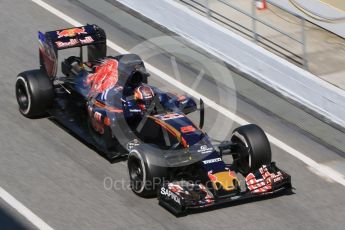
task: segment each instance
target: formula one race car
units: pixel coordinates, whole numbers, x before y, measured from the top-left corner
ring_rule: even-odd
[[[291,180],[289,175],[280,169],[272,162],[270,145],[264,131],[256,125],[252,124],[240,127],[234,130],[230,139],[215,145],[210,138],[202,129],[204,121],[204,109],[202,100],[198,103],[192,98],[186,95],[178,96],[172,93],[162,91],[148,84],[149,75],[141,58],[133,53],[115,56],[106,56],[106,36],[104,30],[96,25],[88,25],[80,27],[65,29],[43,33],[39,32],[39,43],[40,69],[22,72],[18,76],[16,82],[16,95],[20,111],[25,117],[32,118],[42,117],[48,115],[84,141],[93,146],[110,160],[126,156],[132,191],[143,198],[158,195],[159,203],[175,214],[181,214],[189,209],[206,207],[221,203],[263,196],[291,189]],[[58,50],[80,47],[79,56],[70,56],[61,63],[62,76],[57,76],[58,60]],[[186,115],[200,110],[200,123],[197,127]],[[232,155],[233,161],[230,165],[223,161],[223,155]],[[83,46],[87,46],[87,61],[83,60]],[[244,176],[244,184],[240,182],[240,176]]]

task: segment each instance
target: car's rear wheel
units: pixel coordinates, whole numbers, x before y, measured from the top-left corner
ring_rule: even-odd
[[[234,130],[232,134],[231,141],[237,145],[238,153],[233,155],[235,167],[245,176],[249,173],[257,170],[263,165],[271,163],[271,151],[270,144],[266,135],[264,131],[258,126],[254,124],[250,124],[248,125],[242,126]]]
[[[32,71],[21,72],[17,77],[15,87],[17,101],[19,106],[19,110],[25,117],[32,118],[43,116],[46,114],[47,110],[52,103],[54,95],[54,92],[52,83],[48,76],[41,70],[30,70]]]

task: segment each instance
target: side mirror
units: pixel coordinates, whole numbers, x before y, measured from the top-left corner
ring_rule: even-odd
[[[179,106],[182,111],[184,114],[188,114],[193,112],[197,110],[197,105],[195,101],[190,97],[182,96],[183,99],[179,99]]]

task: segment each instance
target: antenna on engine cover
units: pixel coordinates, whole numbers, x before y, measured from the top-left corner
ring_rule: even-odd
[[[84,69],[83,54],[83,48],[84,47],[80,46],[80,56],[79,54],[80,58],[80,68],[83,69]]]
[[[204,108],[204,103],[202,99],[200,97],[200,109],[199,107],[200,113],[200,117],[199,128],[202,129],[204,125],[204,113],[205,115]]]

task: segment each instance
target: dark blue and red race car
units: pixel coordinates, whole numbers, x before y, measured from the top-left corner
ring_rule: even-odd
[[[215,145],[202,129],[204,121],[204,109],[202,99],[197,103],[193,98],[187,95],[178,96],[172,93],[162,91],[158,88],[148,84],[149,74],[146,70],[144,63],[138,55],[128,54],[113,56],[106,56],[106,36],[104,30],[96,25],[88,25],[81,27],[65,29],[43,33],[39,32],[40,69],[21,72],[16,79],[16,95],[20,111],[25,117],[32,118],[43,117],[47,115],[68,129],[85,142],[93,146],[109,160],[127,158],[129,175],[133,192],[140,196],[147,197],[158,195],[159,203],[177,215],[190,209],[201,208],[223,203],[264,196],[291,189],[291,180],[289,175],[280,169],[272,162],[270,145],[264,131],[256,125],[252,124],[239,127],[234,130],[230,139]],[[61,64],[61,76],[58,76],[58,51],[63,49],[80,47],[79,55],[66,58]],[[197,126],[186,115],[200,110],[200,122]],[[233,161],[230,165],[223,161],[223,155],[232,155]],[[84,61],[83,46],[87,46],[87,57]]]

